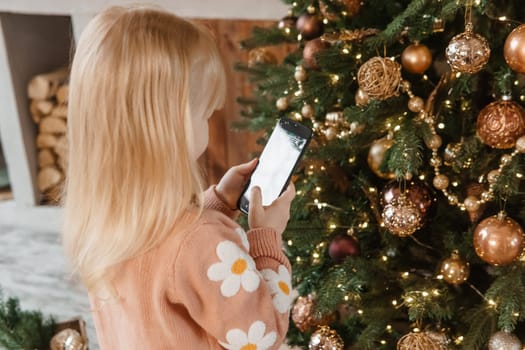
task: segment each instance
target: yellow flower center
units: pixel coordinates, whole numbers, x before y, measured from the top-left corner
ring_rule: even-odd
[[[237,259],[233,264],[231,270],[233,274],[235,274],[239,275],[243,273],[245,271],[247,267],[247,263],[245,259]]]
[[[281,281],[279,281],[278,284],[279,287],[285,295],[289,295],[290,291],[289,287],[288,286],[285,282]]]
[[[257,346],[254,344],[249,343],[246,345],[239,349],[241,350],[257,350]]]

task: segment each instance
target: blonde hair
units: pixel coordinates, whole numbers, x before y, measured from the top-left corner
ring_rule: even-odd
[[[202,175],[192,148],[193,130],[191,121],[195,118],[206,118],[225,101],[225,70],[217,47],[209,32],[174,15],[155,8],[140,6],[112,7],[100,13],[89,23],[80,37],[71,68],[68,119],[69,158],[64,196],[63,245],[74,272],[79,275],[89,290],[111,279],[111,268],[118,263],[147,251],[165,239],[191,206],[201,207]]]

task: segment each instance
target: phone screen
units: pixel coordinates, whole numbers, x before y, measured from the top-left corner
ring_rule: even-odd
[[[278,198],[286,185],[291,175],[309,140],[310,130],[308,130],[308,136],[298,135],[295,131],[299,126],[304,133],[305,127],[292,121],[281,119],[277,124],[260,156],[258,165],[251,177],[250,182],[241,199],[241,210],[246,211],[251,189],[255,186],[260,186],[262,195],[262,204],[265,206],[270,205],[274,200]]]

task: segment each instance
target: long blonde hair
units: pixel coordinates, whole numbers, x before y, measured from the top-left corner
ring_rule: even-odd
[[[216,45],[209,32],[185,20],[159,9],[141,6],[112,7],[100,13],[87,25],[78,42],[71,69],[68,120],[69,159],[64,196],[63,244],[75,274],[79,275],[89,290],[111,278],[110,271],[114,265],[142,253],[163,241],[190,206],[201,207],[202,175],[192,149],[193,128],[192,123],[193,118],[205,118],[224,103],[226,82],[223,63]]]

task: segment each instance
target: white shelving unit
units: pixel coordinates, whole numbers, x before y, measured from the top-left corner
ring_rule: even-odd
[[[36,188],[37,153],[35,144],[36,126],[31,119],[28,107],[29,103],[26,91],[27,83],[34,75],[50,71],[62,66],[68,65],[74,41],[92,16],[107,6],[134,3],[138,2],[134,0],[0,0],[0,136],[15,202],[0,205],[0,221],[32,226],[49,224],[52,229],[56,228],[60,212],[59,208],[39,205],[41,196]],[[245,19],[275,20],[286,16],[287,7],[279,0],[150,0],[146,3],[157,5],[186,18]]]

